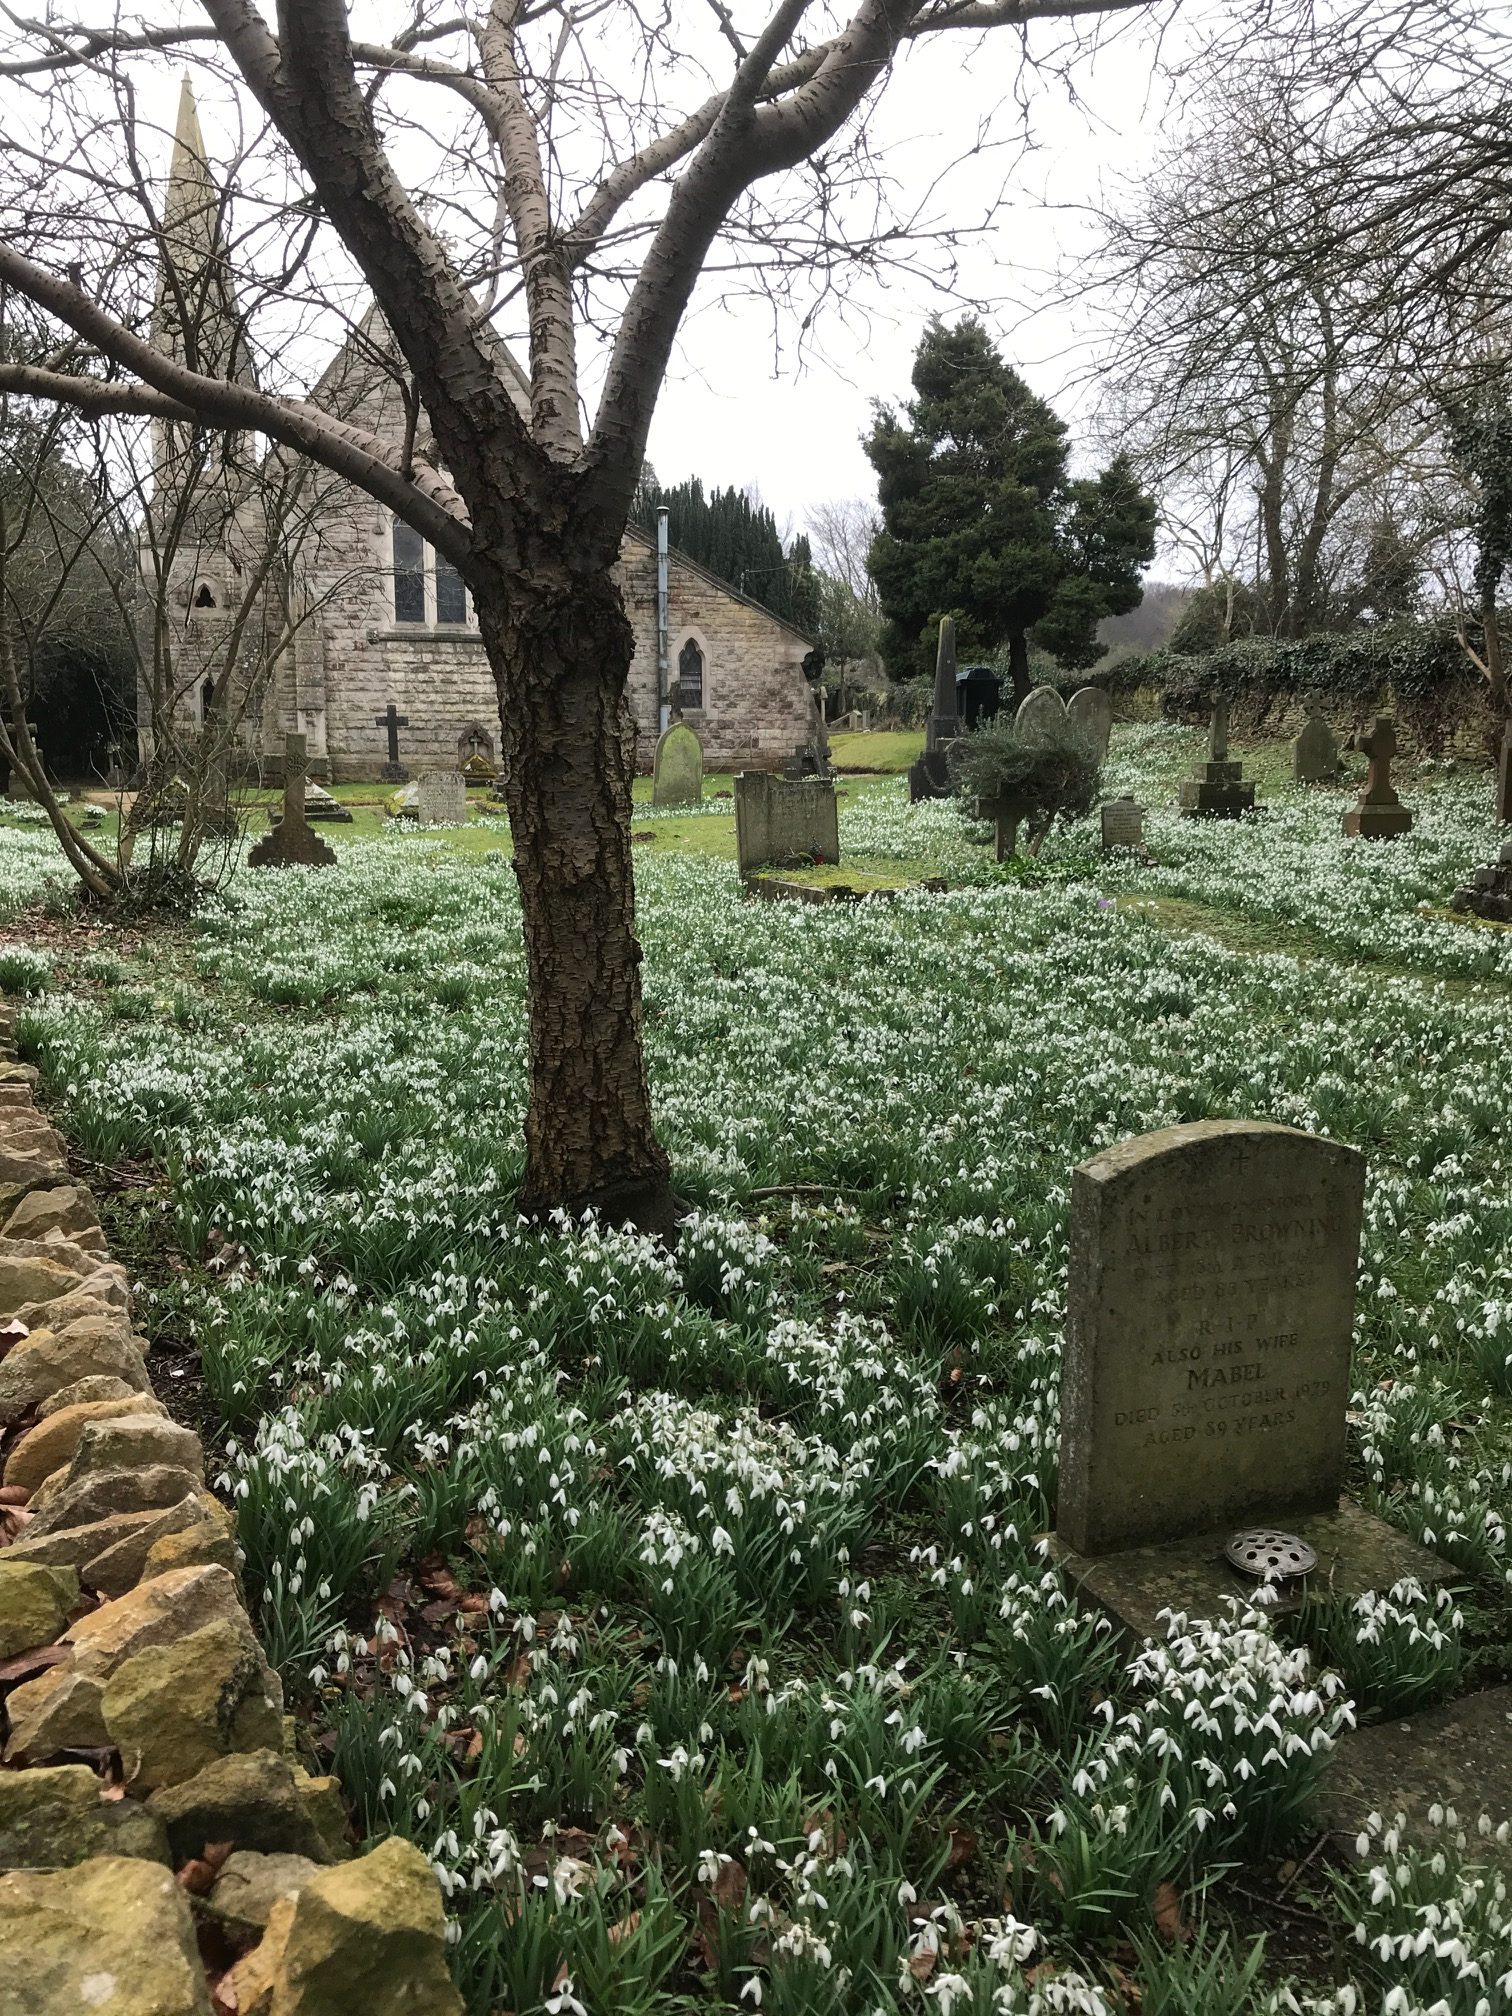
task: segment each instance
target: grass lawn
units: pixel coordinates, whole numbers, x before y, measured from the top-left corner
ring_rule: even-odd
[[[998,866],[951,805],[910,806],[896,775],[847,783],[839,873],[944,874],[950,892],[826,906],[748,901],[734,872],[728,812],[636,817],[648,1054],[662,1132],[691,1213],[675,1256],[627,1234],[518,1223],[524,967],[506,835],[476,828],[438,838],[330,829],[341,862],[321,874],[243,875],[178,934],[55,934],[40,908],[9,915],[0,984],[22,993],[18,1033],[134,1272],[164,1397],[197,1415],[237,1509],[248,1591],[312,1757],[339,1774],[365,1834],[420,1842],[448,1890],[455,1971],[474,2016],[675,2016],[759,2008],[767,2016],[1233,2016],[1476,2009],[1462,1970],[1505,1971],[1508,1905],[1473,1875],[1478,1841],[1371,1846],[1358,1870],[1319,1841],[1310,1803],[1346,1702],[1366,1721],[1512,1671],[1512,1051],[1506,1039],[1512,939],[1445,916],[1445,894],[1499,844],[1484,778],[1404,777],[1418,829],[1392,847],[1342,841],[1343,790],[1295,792],[1263,749],[1266,810],[1235,826],[1180,821],[1166,806],[1200,739],[1155,726],[1118,732],[1108,786],[1142,798],[1153,865],[1101,857],[1092,822],[1052,835],[1040,864]],[[1369,1618],[1324,1602],[1297,1633],[1256,1618],[1180,1624],[1134,1659],[1067,1592],[1037,1544],[1054,1519],[1069,1171],[1111,1141],[1207,1115],[1261,1116],[1358,1144],[1370,1162],[1348,1450],[1352,1491],[1454,1566],[1447,1600],[1404,1587]],[[41,892],[53,857],[31,824],[0,824],[0,882],[12,907]],[[1425,1910],[1454,1934],[1421,1944]]]

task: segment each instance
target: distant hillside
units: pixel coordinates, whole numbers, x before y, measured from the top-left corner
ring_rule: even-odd
[[[1130,613],[1104,618],[1096,630],[1099,641],[1111,647],[1120,646],[1142,651],[1159,649],[1168,643],[1192,591],[1177,584],[1146,582],[1142,602]]]

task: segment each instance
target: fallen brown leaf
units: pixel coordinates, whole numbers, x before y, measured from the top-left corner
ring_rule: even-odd
[[[31,1495],[30,1489],[14,1485],[12,1486],[0,1486],[0,1506],[21,1507],[26,1505]]]
[[[50,1645],[33,1648],[0,1663],[0,1687],[7,1687],[30,1679],[69,1658],[70,1648],[63,1645]]]
[[[606,1936],[611,1946],[616,1946],[632,1936],[641,1921],[642,1913],[638,1908],[630,1912],[627,1916],[608,1928]]]
[[[1174,1884],[1169,1881],[1164,1881],[1157,1886],[1152,1899],[1152,1912],[1158,1936],[1169,1946],[1188,1943],[1192,1936],[1191,1928],[1183,1921],[1181,1897]]]
[[[177,1872],[177,1882],[190,1895],[202,1897],[208,1894],[215,1882],[218,1873],[214,1865],[206,1858],[198,1857],[185,1862]]]

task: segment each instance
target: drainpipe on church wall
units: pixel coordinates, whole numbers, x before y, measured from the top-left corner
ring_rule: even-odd
[[[668,597],[669,593],[668,528],[669,512],[664,505],[657,512],[656,557],[657,572],[656,595],[656,627],[658,726],[659,732],[664,732],[670,722]]]

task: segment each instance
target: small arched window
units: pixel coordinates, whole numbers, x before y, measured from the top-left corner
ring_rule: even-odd
[[[217,606],[216,599],[213,591],[208,583],[202,583],[197,592],[194,599],[194,608],[201,610],[214,610]]]
[[[696,641],[690,637],[684,644],[679,654],[678,664],[679,706],[683,711],[703,709],[704,701],[704,657]]]

